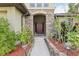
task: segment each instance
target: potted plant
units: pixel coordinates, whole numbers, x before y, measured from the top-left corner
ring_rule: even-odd
[[[28,50],[31,45],[32,41],[32,33],[29,27],[24,27],[22,31],[20,31],[22,32],[18,34],[18,38],[21,42],[22,43],[22,47],[26,50],[27,48]]]

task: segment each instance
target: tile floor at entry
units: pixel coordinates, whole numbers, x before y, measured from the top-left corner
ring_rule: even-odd
[[[34,45],[31,52],[30,56],[50,56],[50,54],[47,46],[44,39],[44,36],[37,36],[33,39],[35,39]]]

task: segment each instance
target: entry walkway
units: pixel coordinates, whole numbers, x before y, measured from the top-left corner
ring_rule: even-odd
[[[33,47],[30,55],[33,56],[49,56],[50,54],[46,44],[44,40],[44,36],[37,36],[33,39],[35,39],[34,46]]]

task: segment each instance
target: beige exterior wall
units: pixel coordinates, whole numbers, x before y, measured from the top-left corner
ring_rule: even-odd
[[[7,16],[7,11],[0,11],[0,17],[2,17],[6,18]]]
[[[0,16],[3,15],[1,16],[6,16],[6,18],[7,18],[10,25],[10,28],[16,32],[21,31],[21,17],[22,13],[17,9],[14,7],[0,7]],[[5,12],[5,13],[4,14],[4,12]]]
[[[74,23],[79,23],[79,19],[74,17],[57,17],[61,22],[65,20],[69,20],[69,18],[73,18],[73,23],[76,24]]]
[[[57,20],[58,18],[61,22],[65,20],[67,20],[71,17],[57,17]]]
[[[21,18],[22,14],[19,10],[18,12],[18,9],[15,8],[15,18],[16,18],[14,22],[15,29],[16,33],[17,31],[21,31]]]

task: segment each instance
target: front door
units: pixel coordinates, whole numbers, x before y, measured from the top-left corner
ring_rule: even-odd
[[[33,19],[34,25],[33,23],[34,28],[33,26],[34,30],[34,33],[37,34],[45,34],[46,30],[46,19],[45,15],[34,15]]]
[[[37,32],[38,34],[42,34],[43,32],[43,27],[42,23],[37,23]]]

